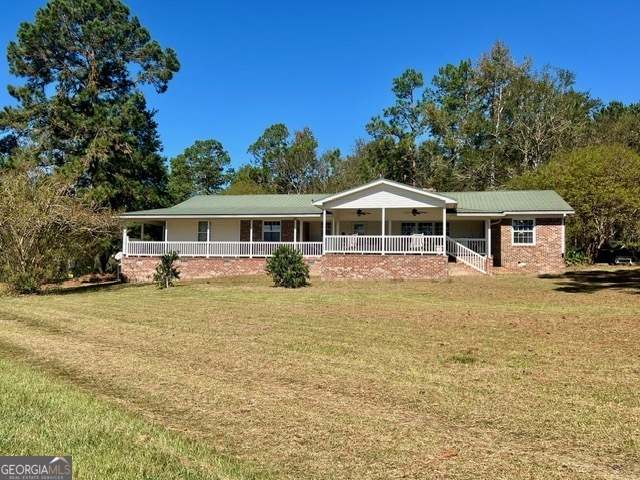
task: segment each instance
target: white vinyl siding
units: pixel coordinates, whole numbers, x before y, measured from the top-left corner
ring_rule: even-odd
[[[240,220],[236,219],[231,219],[215,218],[209,220],[209,241],[240,241]],[[198,241],[198,223],[203,220],[192,219],[168,219],[168,241]]]
[[[215,242],[226,241],[240,241],[240,221],[236,219],[216,219],[211,220],[211,227],[210,240]]]
[[[484,221],[452,221],[450,224],[450,237],[455,238],[485,238],[485,225]]]
[[[198,239],[197,233],[198,225],[198,221],[193,219],[170,219],[167,221],[168,237],[168,241],[197,241]]]
[[[326,208],[348,208],[361,209],[380,208],[384,207],[389,208],[409,208],[444,207],[444,202],[427,194],[422,194],[418,192],[409,191],[396,187],[381,185],[369,188],[345,196],[327,204]]]

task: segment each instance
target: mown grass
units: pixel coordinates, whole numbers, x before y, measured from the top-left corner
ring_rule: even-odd
[[[571,277],[542,279],[527,277],[457,277],[448,282],[377,282],[321,283],[299,290],[274,289],[267,278],[220,279],[159,291],[150,286],[128,286],[69,294],[3,298],[0,307],[0,350],[3,355],[47,373],[50,383],[124,409],[132,422],[141,417],[153,424],[157,435],[177,431],[201,457],[184,455],[203,466],[215,463],[217,452],[275,478],[636,478],[640,476],[640,352],[638,288],[634,280],[588,288],[571,284]],[[79,440],[74,448],[96,448]],[[24,430],[30,430],[29,416],[23,416]],[[207,471],[193,474],[209,479]]]
[[[0,358],[0,389],[2,396],[0,403],[0,451],[4,455],[73,455],[73,477],[80,479],[144,479],[259,478],[237,461],[214,452],[203,443],[190,440],[177,433],[150,423],[137,415],[129,413],[117,406],[65,384],[52,377],[16,361]]]

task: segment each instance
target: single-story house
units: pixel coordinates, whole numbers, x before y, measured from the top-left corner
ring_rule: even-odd
[[[451,274],[489,274],[502,271],[541,273],[556,272],[564,268],[565,238],[565,217],[575,212],[555,191],[436,192],[381,179],[335,194],[292,194],[282,195],[196,196],[170,208],[123,213],[122,275],[130,281],[145,281],[150,279],[161,255],[170,251],[179,251],[182,278],[201,278],[230,275],[264,274],[266,258],[280,245],[288,245],[300,251],[311,268],[311,273],[328,280],[354,278],[446,278]],[[150,231],[156,237],[150,240]]]

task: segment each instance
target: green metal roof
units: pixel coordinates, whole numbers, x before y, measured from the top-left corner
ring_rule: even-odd
[[[493,191],[471,192],[443,192],[440,194],[458,200],[457,213],[474,213],[501,214],[507,212],[560,212],[573,213],[573,208],[553,190],[524,190],[522,191]]]
[[[314,201],[327,197],[327,194],[266,194],[262,195],[206,195],[196,196],[172,207],[168,208],[130,212],[125,213],[123,217],[167,216],[220,215],[245,215],[249,216],[270,215],[300,215],[319,214],[320,210],[313,205]]]
[[[122,215],[123,218],[147,217],[190,216],[263,216],[320,215],[321,210],[312,203],[334,195],[331,194],[290,194],[284,195],[268,194],[266,195],[224,195],[196,196],[169,208],[129,212]],[[495,191],[473,192],[438,192],[437,194],[457,201],[457,213],[462,214],[503,214],[507,212],[559,212],[572,213],[573,210],[555,191],[546,190],[542,191]]]

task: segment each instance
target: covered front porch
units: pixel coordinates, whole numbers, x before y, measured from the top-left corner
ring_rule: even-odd
[[[181,256],[196,257],[269,257],[280,246],[288,246],[299,251],[306,257],[319,257],[326,253],[363,254],[443,254],[443,239],[439,236],[358,236],[326,236],[324,242],[209,242],[185,241],[147,241],[125,237],[122,251],[125,256],[160,256],[172,251],[177,251]],[[476,238],[453,238],[448,239],[460,244],[481,255],[485,255],[487,240]]]

